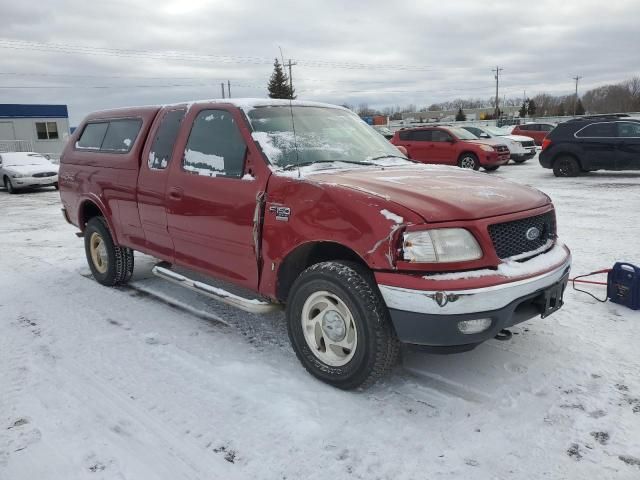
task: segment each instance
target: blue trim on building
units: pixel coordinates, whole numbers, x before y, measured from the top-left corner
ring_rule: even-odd
[[[66,105],[12,104],[0,104],[0,118],[68,118],[68,110]]]

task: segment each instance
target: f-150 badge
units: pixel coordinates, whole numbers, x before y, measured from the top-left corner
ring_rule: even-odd
[[[278,206],[273,205],[269,207],[269,212],[274,213],[275,215],[276,220],[281,221],[288,221],[291,211],[290,207]]]

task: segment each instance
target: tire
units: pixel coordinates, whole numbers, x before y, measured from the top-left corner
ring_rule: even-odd
[[[553,168],[554,175],[557,177],[575,177],[581,174],[581,168],[578,162],[574,157],[568,156],[561,156],[554,161]]]
[[[14,187],[10,178],[6,176],[4,178],[4,185],[6,189],[9,194],[16,194],[17,192],[16,188]]]
[[[476,155],[472,153],[463,153],[458,160],[458,166],[461,168],[465,168],[469,169],[478,170],[480,166],[478,159]]]
[[[105,286],[114,286],[127,283],[132,276],[134,265],[134,257],[133,250],[115,244],[109,230],[106,220],[102,217],[93,217],[88,222],[84,232],[85,250],[89,266],[96,281]]]
[[[299,360],[309,373],[326,383],[345,390],[367,387],[384,375],[396,364],[399,352],[399,343],[391,323],[388,311],[371,275],[365,268],[350,262],[323,262],[309,267],[295,281],[289,296],[286,313],[290,341]],[[339,312],[337,323],[332,324],[335,318],[326,316],[333,312]],[[318,318],[324,312],[322,319],[314,324],[312,317]],[[332,334],[338,336],[332,340],[328,337]]]
[[[511,159],[517,164],[521,164],[527,161],[529,159],[525,158],[520,158],[518,159]]]
[[[487,167],[484,167],[485,171],[490,172],[496,171],[500,166],[491,166]]]

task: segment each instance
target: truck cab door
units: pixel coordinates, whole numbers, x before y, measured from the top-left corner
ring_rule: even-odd
[[[259,193],[265,190],[269,172],[259,151],[252,142],[246,120],[237,108],[212,103],[192,107],[185,118],[185,124],[176,147],[174,158],[169,168],[169,177],[166,189],[166,209],[169,233],[173,242],[175,263],[227,281],[253,289],[257,289],[259,277],[258,240],[254,234],[254,218],[261,218],[256,213],[261,206],[257,200]]]
[[[621,122],[616,122],[617,126],[618,142],[618,150],[616,158],[616,170],[640,170],[640,123],[619,121]]]
[[[186,111],[186,107],[162,110],[151,128],[148,140],[142,153],[142,157],[138,179],[138,190],[137,195],[138,209],[145,238],[145,250],[167,261],[173,262],[174,246],[168,230],[165,195],[168,177],[168,168],[174,156],[174,148]]]

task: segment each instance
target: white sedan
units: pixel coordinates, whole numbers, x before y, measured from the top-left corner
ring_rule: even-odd
[[[530,137],[518,135],[512,135],[508,130],[491,126],[484,126],[480,127],[474,126],[465,126],[464,128],[480,138],[498,138],[508,145],[511,155],[511,159],[517,163],[522,163],[535,156],[536,151],[534,139]]]
[[[53,186],[58,190],[58,166],[49,161],[48,159],[40,154],[32,152],[8,152],[6,153],[0,153],[0,177],[7,191],[12,194],[23,188]]]

